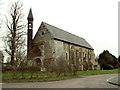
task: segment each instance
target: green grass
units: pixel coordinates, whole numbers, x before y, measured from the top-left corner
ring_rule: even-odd
[[[90,75],[94,75],[105,74],[109,74],[118,73],[118,69],[115,69],[111,70],[98,70],[86,71],[79,71],[78,74],[83,76]]]
[[[46,81],[50,81],[63,80],[68,79],[81,77],[89,75],[93,75],[104,74],[109,74],[118,73],[118,69],[114,69],[112,70],[98,70],[84,71],[78,71],[76,75],[73,75],[69,73],[66,74],[66,76],[62,75],[61,76],[57,76],[56,73],[52,72],[54,73],[46,72],[34,72],[33,74],[33,78],[30,78],[31,74],[30,72],[25,72],[24,75],[24,79],[21,79],[22,72],[21,74],[21,72],[17,72],[16,77],[17,78],[13,78],[13,72],[8,71],[10,72],[3,72],[2,75],[2,81],[5,82],[37,82]]]

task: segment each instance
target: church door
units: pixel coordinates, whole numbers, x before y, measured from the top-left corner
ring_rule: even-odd
[[[41,59],[40,58],[36,58],[35,60],[36,66],[39,71],[41,71]]]

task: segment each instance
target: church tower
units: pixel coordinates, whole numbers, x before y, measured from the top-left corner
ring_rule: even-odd
[[[27,37],[27,58],[29,61],[30,57],[30,53],[32,49],[32,43],[33,29],[33,16],[31,8],[30,10],[27,18],[28,22],[28,26]]]

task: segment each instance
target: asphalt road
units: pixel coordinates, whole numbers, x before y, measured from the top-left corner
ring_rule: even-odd
[[[2,83],[2,88],[118,88],[118,86],[107,83],[107,79],[115,75],[116,74],[105,74],[103,75],[99,75],[87,76],[79,78],[72,79],[59,81],[45,82],[39,82],[23,83]]]

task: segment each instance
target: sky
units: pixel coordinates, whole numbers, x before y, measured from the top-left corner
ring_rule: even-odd
[[[25,17],[26,23],[27,21],[27,16],[30,8],[32,8],[33,15],[34,19],[33,25],[33,36],[36,33],[42,21],[62,29],[76,35],[85,39],[94,49],[95,55],[97,56],[105,50],[110,50],[108,51],[117,57],[120,55],[120,50],[118,53],[118,1],[120,0],[20,0],[23,4],[23,12]],[[1,11],[2,15],[6,15],[8,10],[9,10],[8,6],[13,2],[17,0],[2,0],[3,3],[1,7],[2,7]],[[5,29],[2,28],[0,31],[0,37],[4,35],[5,33]],[[0,46],[0,50],[4,49],[2,47],[3,44],[1,42]]]

